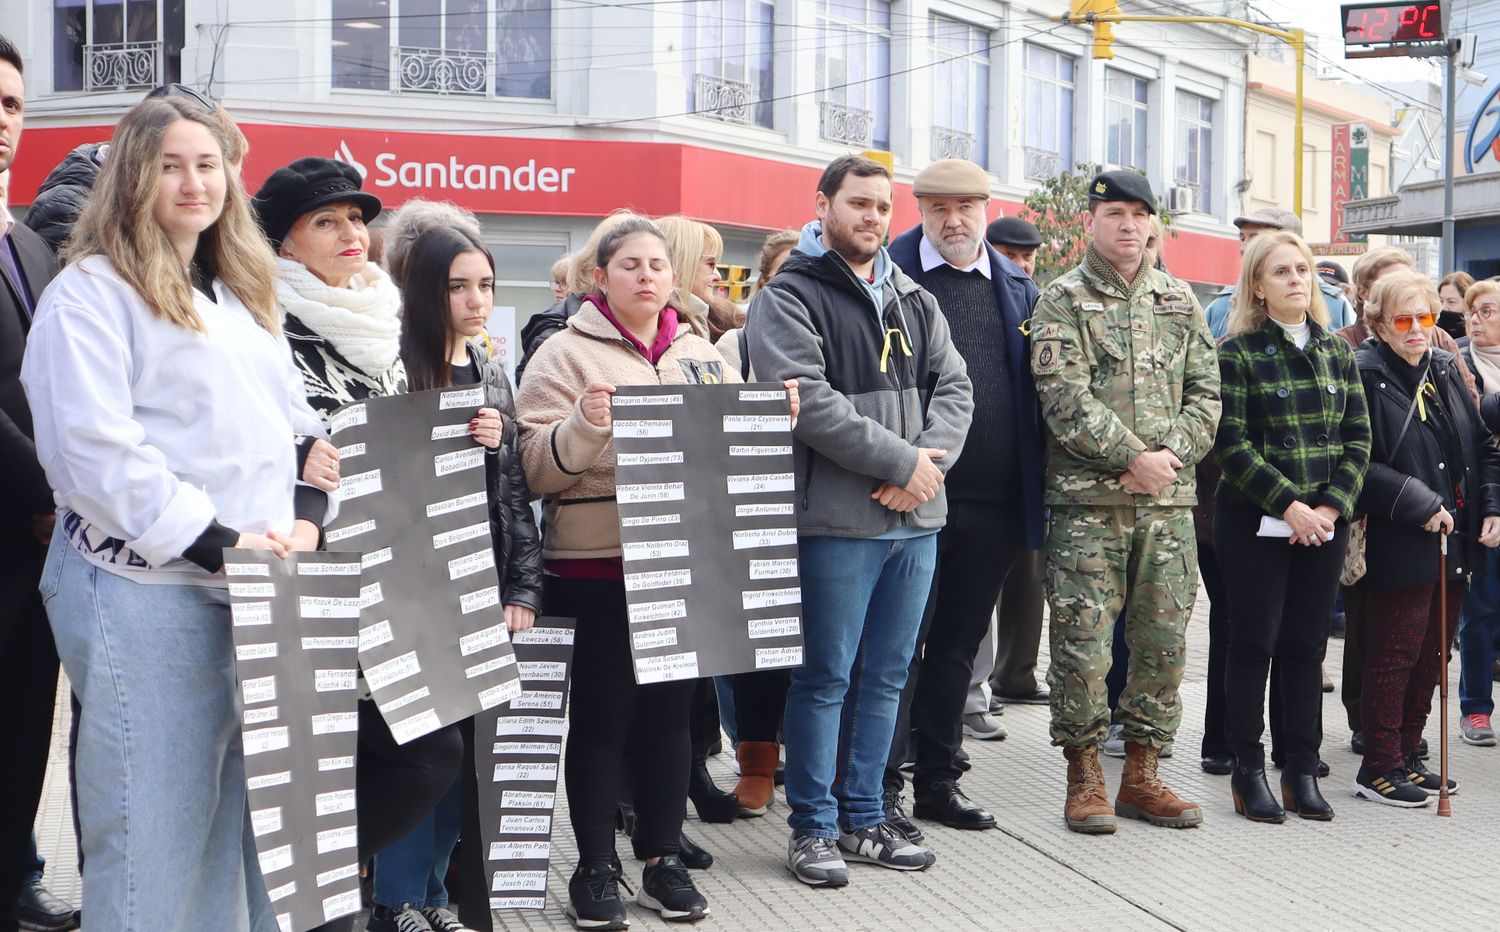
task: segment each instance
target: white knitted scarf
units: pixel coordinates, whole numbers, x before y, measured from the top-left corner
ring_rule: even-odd
[[[278,257],[277,295],[283,314],[295,316],[313,332],[327,341],[343,357],[366,373],[376,376],[387,371],[397,360],[400,346],[400,293],[391,280],[377,265],[369,264],[352,278],[348,288],[337,288],[326,284],[301,263]]]

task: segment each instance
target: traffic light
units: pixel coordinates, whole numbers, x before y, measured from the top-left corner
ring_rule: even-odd
[[[1079,23],[1090,23],[1095,28],[1091,56],[1095,59],[1106,59],[1111,60],[1115,57],[1112,48],[1114,37],[1112,23],[1094,21],[1091,17],[1104,14],[1120,14],[1117,0],[1071,0],[1068,21]]]
[[[730,300],[739,303],[749,300],[751,292],[750,274],[751,270],[748,266],[731,265],[717,267],[720,278],[718,286]]]

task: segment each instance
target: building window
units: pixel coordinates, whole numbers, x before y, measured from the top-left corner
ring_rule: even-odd
[[[989,59],[990,35],[985,30],[963,23],[932,15],[929,22],[930,54],[933,64],[932,142],[931,158],[964,158],[987,167],[989,83],[990,73]]]
[[[1147,165],[1147,103],[1148,81],[1109,68],[1106,72],[1105,96],[1106,162],[1117,167],[1146,169]]]
[[[816,67],[822,138],[842,144],[868,146],[878,149],[889,149],[891,30],[891,5],[889,0],[818,0]]]
[[[746,125],[772,127],[774,4],[768,0],[704,0],[684,6],[684,42],[688,53],[684,58],[688,110],[698,115]]]
[[[1174,185],[1190,188],[1192,192],[1193,209],[1202,212],[1213,213],[1212,156],[1212,126],[1214,103],[1211,99],[1179,90],[1176,97],[1176,161],[1174,173]]]
[[[546,99],[551,97],[551,0],[332,0],[332,65],[333,87],[464,96],[489,96]]]
[[[54,91],[108,91],[147,88],[180,81],[185,29],[184,0],[53,0]]]
[[[1076,59],[1040,46],[1026,43],[1023,60],[1026,102],[1024,132],[1025,177],[1029,180],[1047,180],[1066,170],[1071,170],[1074,164],[1073,139],[1075,77]]]

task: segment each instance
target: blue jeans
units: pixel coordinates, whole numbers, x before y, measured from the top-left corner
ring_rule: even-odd
[[[203,929],[208,914],[213,928],[225,932],[277,932],[250,831],[227,589],[136,583],[91,565],[60,532],[53,537],[40,587],[63,667],[82,705],[76,756],[78,814],[86,863],[82,901],[90,928],[166,932]]]
[[[1500,549],[1486,549],[1484,566],[1481,571],[1474,574],[1460,614],[1458,634],[1460,661],[1460,710],[1462,715],[1493,713],[1494,705],[1492,695],[1496,637],[1500,632]]]
[[[409,833],[376,854],[373,902],[393,910],[409,904],[414,907],[447,907],[450,898],[444,882],[451,856],[460,834],[463,775],[459,774],[449,790]]]
[[[904,540],[879,540],[807,537],[799,538],[804,638],[804,665],[791,671],[785,718],[787,800],[792,811],[788,819],[794,835],[837,839],[840,834],[870,827],[883,822],[882,779],[898,709],[936,562],[936,533]]]

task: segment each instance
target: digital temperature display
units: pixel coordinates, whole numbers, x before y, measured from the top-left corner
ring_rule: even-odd
[[[1344,23],[1344,40],[1346,46],[1363,46],[1438,42],[1444,39],[1443,7],[1437,2],[1408,4],[1361,4],[1342,7]]]

